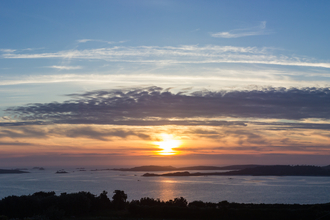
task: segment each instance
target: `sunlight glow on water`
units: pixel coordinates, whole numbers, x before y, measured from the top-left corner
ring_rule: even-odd
[[[158,198],[162,200],[167,200],[182,196],[190,202],[197,200],[201,200],[205,202],[217,202],[225,200],[230,202],[247,203],[298,203],[302,204],[323,203],[330,202],[330,177],[286,177],[268,176],[264,177],[250,176],[208,176],[186,177],[142,177],[144,172],[95,171],[88,171],[66,170],[70,172],[66,174],[55,174],[55,170],[46,170],[44,171],[28,170],[32,173],[24,174],[0,174],[0,198],[12,195],[24,195],[31,194],[38,191],[54,191],[58,194],[65,192],[69,193],[83,191],[88,191],[98,196],[104,190],[108,191],[108,196],[112,198],[112,192],[117,189],[126,191],[129,200],[138,199],[145,197]]]

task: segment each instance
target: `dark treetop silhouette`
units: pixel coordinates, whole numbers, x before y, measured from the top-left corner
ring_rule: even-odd
[[[248,204],[230,203],[225,201],[214,203],[199,201],[193,201],[189,203],[182,197],[167,201],[145,197],[138,200],[127,201],[127,196],[124,191],[119,190],[115,190],[111,201],[107,196],[107,192],[103,191],[98,197],[88,192],[81,192],[68,194],[63,192],[58,196],[53,192],[37,192],[31,195],[17,196],[9,196],[0,200],[0,220],[6,220],[15,218],[26,219],[26,218],[55,220],[66,219],[96,219],[94,218],[107,219],[117,218],[124,219],[135,219],[139,218],[158,219],[210,219],[239,220],[243,219],[248,220],[262,220],[266,219],[275,220],[292,220],[329,219],[330,215],[330,203],[324,204],[306,205],[292,204]]]

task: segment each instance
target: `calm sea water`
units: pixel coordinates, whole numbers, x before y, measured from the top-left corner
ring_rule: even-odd
[[[22,174],[0,174],[0,199],[10,195],[27,195],[39,191],[55,191],[58,195],[63,192],[70,192],[88,191],[96,195],[100,194],[104,190],[108,192],[108,196],[112,198],[112,192],[117,189],[125,191],[128,196],[128,200],[137,199],[144,197],[159,198],[162,200],[167,200],[182,196],[190,202],[197,200],[201,200],[205,202],[217,202],[225,200],[230,202],[247,203],[282,203],[291,204],[296,203],[303,204],[326,203],[330,202],[330,177],[289,177],[269,176],[265,177],[245,176],[210,176],[188,177],[142,177],[143,172],[98,171],[88,171],[66,170],[70,173],[64,174],[55,174],[55,170],[48,169],[44,171],[34,170],[28,170],[32,173]]]

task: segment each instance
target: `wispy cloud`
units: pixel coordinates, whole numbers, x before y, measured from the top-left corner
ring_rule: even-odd
[[[259,26],[247,28],[241,29],[236,29],[225,32],[220,32],[211,34],[212,37],[221,38],[236,38],[250,36],[263,35],[270,34],[270,31],[266,31],[266,21],[262,21]]]
[[[45,49],[45,47],[42,47],[38,48],[27,48],[21,50],[23,51],[28,51],[41,50]]]
[[[329,87],[329,76],[323,71],[325,73],[312,73],[317,77],[322,76],[321,80],[305,81],[300,80],[311,76],[311,72],[298,72],[292,71],[288,72],[267,70],[251,70],[245,69],[239,70],[235,70],[223,68],[195,68],[190,71],[190,75],[181,75],[182,68],[172,72],[171,74],[166,74],[157,68],[149,73],[145,74],[149,70],[142,66],[142,70],[128,69],[118,74],[110,74],[105,73],[99,74],[90,74],[90,72],[83,72],[81,71],[77,74],[63,74],[59,73],[51,75],[24,76],[18,77],[13,76],[7,77],[1,77],[0,86],[36,84],[68,83],[73,83],[77,82],[90,85],[94,89],[100,88],[100,85],[110,89],[119,87],[117,86],[133,87],[151,85],[156,85],[164,87],[174,87],[178,89],[193,87],[193,90],[199,90],[207,87],[211,89],[217,89],[219,88],[232,90],[232,88],[241,89],[251,89],[251,87],[260,87],[269,86],[290,88],[291,87],[299,88],[310,87]],[[294,80],[297,76],[299,80]],[[108,87],[109,83],[113,86]],[[203,75],[199,75],[202,71]]]
[[[20,51],[20,52],[24,51],[28,51],[41,50],[46,48],[42,47],[40,48],[31,48],[19,49],[19,50],[17,49],[0,49],[0,52],[7,53],[19,52]]]
[[[200,31],[200,28],[198,28],[196,29],[189,32],[196,32]]]
[[[22,53],[6,53],[2,55],[4,58],[11,59],[48,59],[52,58],[63,59],[75,59],[104,60],[110,62],[122,62],[158,64],[166,65],[175,64],[203,64],[226,63],[258,64],[275,65],[299,66],[308,67],[315,67],[330,68],[330,63],[324,62],[318,62],[312,59],[302,58],[294,56],[277,55],[273,54],[273,49],[268,48],[246,47],[222,46],[209,45],[207,46],[185,45],[181,46],[167,46],[163,47],[155,46],[140,46],[134,47],[116,46],[108,48],[103,48],[79,50],[73,50],[61,51],[53,53],[36,53],[32,54]]]
[[[84,43],[92,41],[95,41],[91,39],[81,39],[76,41],[79,43]]]
[[[6,146],[22,146],[33,145],[29,143],[14,142],[1,142],[0,140],[0,147],[1,145]]]
[[[76,41],[79,43],[83,43],[92,42],[100,42],[110,44],[114,44],[123,43],[127,41],[117,41],[119,42],[112,41],[108,41],[96,39],[81,39]]]
[[[82,69],[82,67],[80,66],[62,66],[52,65],[54,66],[49,66],[49,68],[52,68],[62,70],[71,70]]]
[[[147,133],[141,129],[137,129],[121,128],[119,127],[115,128],[107,126],[83,125],[73,126],[75,127],[67,126],[59,126],[55,125],[49,126],[34,126],[30,125],[6,126],[0,126],[0,140],[8,138],[15,139],[47,139],[56,136],[75,138],[79,137],[84,138],[93,139],[103,141],[109,141],[114,138],[118,138],[125,139],[129,138],[136,137],[140,139],[150,140],[151,136]],[[5,142],[6,145],[23,145],[16,142]],[[1,140],[0,143],[1,146]]]
[[[142,139],[150,139],[150,135],[130,130],[120,129],[107,129],[97,128],[89,126],[78,126],[74,128],[69,128],[65,129],[61,128],[56,128],[51,130],[50,133],[53,133],[73,138],[81,137],[106,141],[113,137],[122,138],[127,138],[130,136],[136,136]]]
[[[17,138],[40,138],[45,139],[43,138],[48,138],[48,134],[47,129],[31,127],[27,127],[23,126],[22,127],[18,127],[14,129],[10,128],[2,129],[0,131],[0,138],[7,138],[9,137],[14,139]]]
[[[8,53],[12,53],[16,51],[15,49],[0,49],[1,52]]]

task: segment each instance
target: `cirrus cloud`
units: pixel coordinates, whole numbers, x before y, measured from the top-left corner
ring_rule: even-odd
[[[270,34],[272,32],[264,30],[266,29],[266,21],[262,21],[259,26],[254,27],[239,29],[229,30],[231,31],[225,32],[220,32],[211,34],[212,37],[221,38],[235,38],[251,36],[262,35]]]
[[[52,68],[62,70],[71,70],[82,69],[82,67],[80,66],[64,66],[52,65],[54,66],[49,66],[49,68]]]
[[[50,53],[11,53],[9,52],[2,55],[3,58],[10,59],[77,59],[81,60],[85,59],[92,60],[104,60],[108,62],[126,62],[131,63],[154,64],[170,65],[177,64],[204,64],[227,63],[258,64],[272,65],[313,67],[330,68],[330,63],[326,62],[318,62],[312,59],[308,59],[294,56],[278,55],[273,54],[271,48],[244,47],[224,46],[206,45],[208,46],[185,45],[180,46],[166,46],[162,47],[156,46],[140,46],[132,47],[118,46],[102,48],[79,50],[78,49],[61,51]]]

